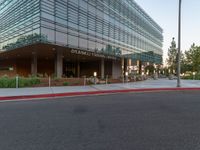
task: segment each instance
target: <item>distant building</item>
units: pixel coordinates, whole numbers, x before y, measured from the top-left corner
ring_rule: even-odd
[[[163,29],[133,0],[25,0],[0,0],[0,50],[3,51],[0,55],[0,75],[6,74],[13,77],[17,74],[25,76],[40,74],[56,75],[58,77],[64,76],[71,77],[92,76],[95,71],[99,76],[104,78],[105,74],[117,79],[127,71],[131,72],[137,70],[140,74],[144,66],[148,63],[157,64],[162,64],[162,55]]]

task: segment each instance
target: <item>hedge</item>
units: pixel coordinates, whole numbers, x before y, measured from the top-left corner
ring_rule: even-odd
[[[191,75],[187,76],[182,77],[182,79],[189,80],[200,80],[200,73],[194,75],[190,74]]]
[[[25,78],[19,77],[18,83],[19,85],[19,87],[30,87],[37,84],[40,84],[40,79],[36,78],[37,77]],[[16,88],[16,78],[11,78],[4,76],[5,77],[0,77],[0,88]]]

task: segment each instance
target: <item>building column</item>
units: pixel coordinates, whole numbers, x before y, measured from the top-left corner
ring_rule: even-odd
[[[129,57],[129,59],[127,59],[127,70],[130,75],[131,71],[132,61]]]
[[[119,79],[122,73],[122,68],[121,64],[122,66],[121,61],[113,60],[112,63],[112,78],[115,79]]]
[[[142,62],[139,60],[137,60],[137,68],[138,68],[137,72],[138,74],[142,74]]]
[[[124,59],[124,76],[125,74],[128,70],[128,59]]]
[[[57,78],[61,78],[63,74],[63,58],[62,51],[61,50],[57,50],[55,58],[55,73]]]
[[[101,58],[101,79],[104,79],[105,69],[105,62],[104,58]]]
[[[36,53],[32,53],[31,64],[31,74],[36,76],[37,74],[37,54]]]
[[[138,61],[140,62],[139,65],[139,74],[142,75],[142,61]]]

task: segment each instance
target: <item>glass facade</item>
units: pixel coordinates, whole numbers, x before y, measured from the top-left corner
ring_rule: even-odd
[[[135,0],[25,0],[0,0],[0,49],[9,50],[27,44],[31,44],[36,42],[56,44],[66,47],[93,51],[100,53],[122,57],[127,57],[136,60],[158,63],[162,63],[162,45],[163,39],[162,32],[162,28],[146,14],[142,8],[136,4]]]
[[[16,48],[25,45],[31,44],[36,42],[40,36],[40,0],[0,0],[0,50],[8,50]]]

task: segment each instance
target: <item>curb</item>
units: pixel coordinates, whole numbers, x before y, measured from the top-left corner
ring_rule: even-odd
[[[12,96],[8,96],[0,97],[0,101],[4,101],[21,100],[40,99],[54,98],[65,97],[81,96],[98,95],[110,94],[123,93],[140,92],[147,92],[170,91],[200,91],[200,88],[145,88],[143,89],[135,89],[117,90],[109,90],[97,91],[79,92],[61,93],[49,94],[31,95]]]

